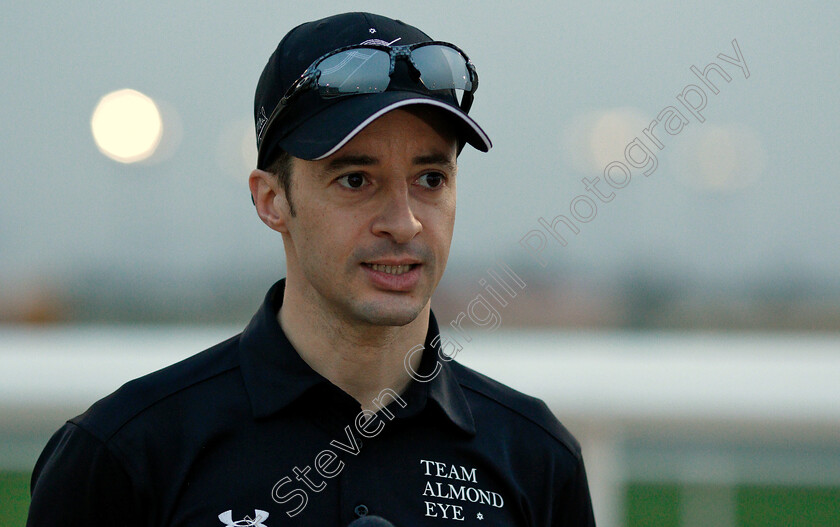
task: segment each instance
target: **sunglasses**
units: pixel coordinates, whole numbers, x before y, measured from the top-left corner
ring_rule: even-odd
[[[388,88],[398,60],[407,62],[410,79],[430,92],[440,94],[454,94],[461,110],[467,113],[471,107],[478,84],[478,77],[474,66],[465,53],[453,44],[439,41],[431,41],[408,45],[394,46],[371,44],[361,44],[339,48],[320,57],[293,83],[278,103],[268,120],[269,126],[276,118],[297,97],[305,91],[316,89],[321,98],[328,99],[350,95],[380,93]]]

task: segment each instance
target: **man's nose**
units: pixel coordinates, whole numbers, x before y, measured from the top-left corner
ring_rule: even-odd
[[[387,194],[383,196],[382,207],[372,226],[373,233],[379,236],[388,236],[398,243],[407,243],[422,231],[422,224],[414,214],[407,184],[405,185],[398,185],[388,190]]]

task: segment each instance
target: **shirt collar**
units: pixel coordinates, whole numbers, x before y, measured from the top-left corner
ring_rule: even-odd
[[[313,370],[299,355],[291,344],[277,321],[277,314],[282,305],[285,282],[283,278],[269,290],[263,303],[241,335],[239,348],[242,373],[254,417],[265,417],[286,407],[300,397],[312,387],[329,381]],[[475,426],[472,414],[465,396],[447,361],[440,359],[439,329],[434,315],[431,313],[418,377],[427,376],[434,372],[438,364],[440,368],[434,378],[426,382],[412,381],[405,393],[401,395],[408,404],[394,413],[399,417],[411,417],[424,409],[428,400],[432,400],[448,419],[464,432],[475,435]]]

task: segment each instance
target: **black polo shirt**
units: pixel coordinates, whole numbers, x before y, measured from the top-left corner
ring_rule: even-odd
[[[284,280],[270,290],[263,305],[243,333],[183,361],[129,383],[67,423],[50,440],[34,469],[29,526],[254,526],[344,526],[362,515],[378,515],[401,527],[464,525],[495,526],[590,526],[594,523],[580,446],[542,402],[515,391],[453,361],[440,360],[437,323],[432,315],[418,375],[431,380],[413,381],[402,395],[385,389],[374,402],[379,412],[361,412],[359,403],[311,369],[292,347],[275,318],[283,299]]]

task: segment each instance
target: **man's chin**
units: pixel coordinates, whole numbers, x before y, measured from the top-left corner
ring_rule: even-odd
[[[362,306],[358,313],[360,319],[371,325],[378,326],[394,326],[399,327],[407,325],[416,320],[424,310],[425,305],[403,305],[397,306],[387,303],[375,303]]]

